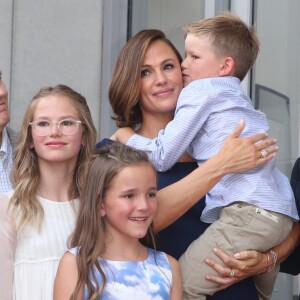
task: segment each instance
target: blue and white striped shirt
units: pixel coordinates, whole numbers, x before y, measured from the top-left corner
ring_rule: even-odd
[[[203,164],[206,160],[218,153],[225,139],[232,131],[241,119],[245,120],[246,126],[241,136],[249,136],[259,133],[268,131],[269,127],[265,114],[254,109],[251,100],[245,93],[240,85],[240,80],[234,77],[219,77],[195,80],[182,90],[178,100],[174,118],[164,129],[159,132],[158,137],[152,140],[136,134],[131,137],[127,144],[131,146],[145,151],[158,171],[164,171],[172,167],[185,151],[197,160],[199,165]],[[237,201],[247,202],[268,210],[278,212],[289,216],[295,219],[299,219],[292,190],[290,186],[288,178],[275,167],[275,158],[266,164],[244,173],[226,175],[219,182],[206,196],[206,206],[201,216],[202,221],[211,223],[217,219],[221,208]]]
[[[12,147],[6,128],[4,128],[2,132],[2,142],[0,146],[0,192],[7,192],[11,190],[12,188],[11,178],[10,178],[13,162],[13,151]]]

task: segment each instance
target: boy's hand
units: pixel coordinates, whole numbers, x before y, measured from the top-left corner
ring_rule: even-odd
[[[124,144],[127,144],[127,142],[132,135],[136,133],[135,132],[132,128],[128,127],[125,127],[118,129],[110,138],[113,140],[120,142]]]

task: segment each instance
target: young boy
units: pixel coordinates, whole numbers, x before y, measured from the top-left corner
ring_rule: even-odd
[[[236,16],[226,13],[216,17],[192,23],[185,27],[185,45],[186,57],[182,64],[184,83],[186,87],[182,90],[177,105],[174,119],[153,141],[135,134],[128,140],[127,145],[146,151],[150,159],[159,171],[164,171],[170,168],[180,157],[186,151],[197,160],[199,165],[218,152],[226,137],[241,118],[247,122],[243,135],[249,136],[269,129],[266,117],[263,113],[255,110],[249,98],[241,88],[240,83],[254,64],[259,50],[259,43],[254,28],[249,28]],[[240,251],[253,249],[264,252],[283,241],[290,231],[294,220],[299,219],[288,178],[275,168],[275,158],[268,163],[246,173],[226,175],[210,192],[206,198],[206,206],[201,217],[202,221],[212,224],[203,235],[193,242],[180,259],[183,281],[184,299],[204,299],[218,290],[218,284],[205,280],[205,275],[213,273],[204,261],[208,256],[221,263],[212,250],[217,246],[230,255]],[[274,263],[267,272],[254,278],[260,299],[269,299],[279,268],[275,251],[268,251],[267,258]],[[116,138],[123,141],[120,135],[117,131]],[[264,156],[267,150],[263,150],[260,155]],[[229,276],[234,277],[234,269]]]

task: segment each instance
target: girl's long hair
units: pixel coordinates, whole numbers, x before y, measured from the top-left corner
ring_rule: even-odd
[[[147,155],[142,151],[137,150],[119,143],[114,144],[98,149],[90,164],[85,183],[78,217],[75,229],[70,239],[69,247],[78,247],[77,259],[78,271],[78,279],[76,287],[70,299],[77,299],[81,289],[86,285],[89,294],[87,299],[95,299],[101,296],[106,282],[106,278],[98,259],[105,253],[105,225],[104,218],[100,216],[100,211],[105,195],[111,184],[113,178],[125,167],[140,164],[146,164],[152,167],[154,173],[155,170],[149,161]],[[151,225],[144,239],[141,240],[142,243],[155,248],[153,229]],[[96,269],[101,275],[102,279],[102,283],[100,286],[95,273]]]
[[[87,165],[91,157],[94,152],[96,139],[96,130],[94,126],[89,108],[85,98],[81,95],[67,86],[63,85],[57,85],[55,86],[42,88],[33,98],[25,114],[20,132],[18,145],[16,148],[12,173],[12,179],[14,186],[14,192],[10,204],[12,207],[12,223],[17,230],[21,230],[31,223],[38,231],[42,222],[44,213],[42,207],[36,197],[36,191],[39,184],[40,174],[37,153],[29,146],[33,143],[31,127],[29,123],[33,121],[34,114],[38,103],[41,98],[47,97],[53,95],[58,95],[66,97],[71,100],[78,113],[80,121],[83,123],[83,138],[85,142],[79,152],[75,168],[73,172],[73,179],[68,189],[68,195],[71,200],[80,196],[83,186],[83,180],[85,176]]]

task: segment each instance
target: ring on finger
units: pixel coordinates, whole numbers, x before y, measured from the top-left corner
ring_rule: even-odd
[[[230,276],[228,277],[233,278],[235,276],[235,272],[234,269],[231,269]]]
[[[260,151],[260,158],[265,158],[268,154],[267,150],[264,149]]]

